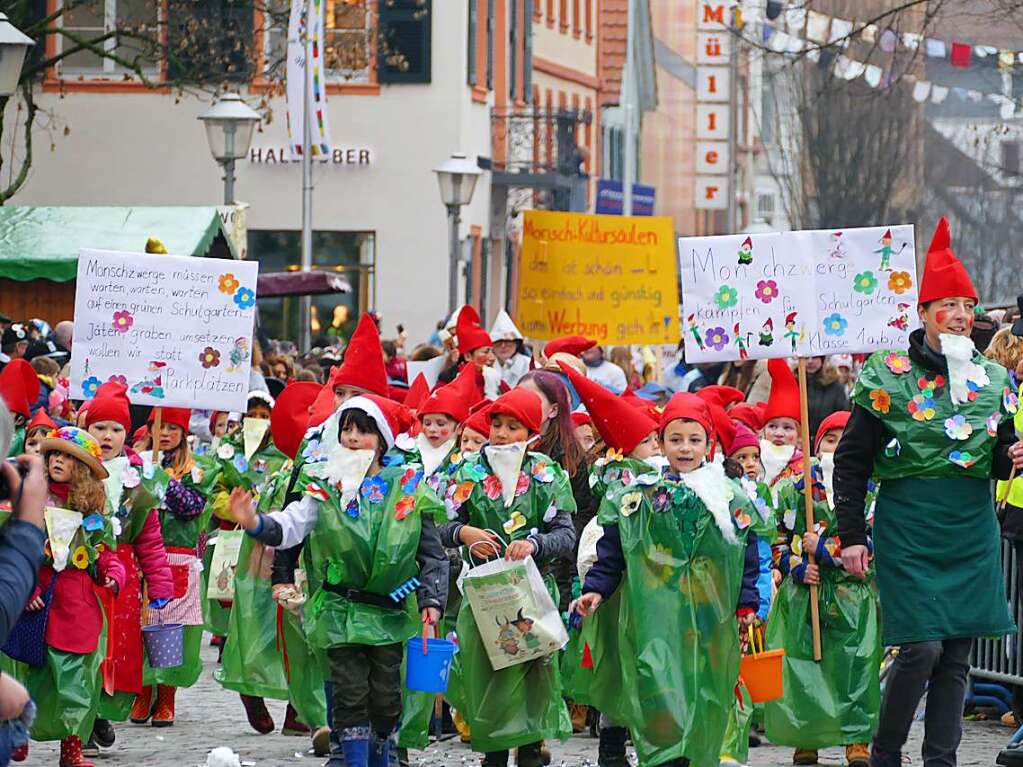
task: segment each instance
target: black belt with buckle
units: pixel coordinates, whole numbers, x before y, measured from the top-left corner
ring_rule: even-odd
[[[380,608],[401,611],[405,611],[405,599],[396,602],[389,597],[339,585],[331,584],[324,581],[322,587],[326,590],[336,594],[351,602],[370,605]]]

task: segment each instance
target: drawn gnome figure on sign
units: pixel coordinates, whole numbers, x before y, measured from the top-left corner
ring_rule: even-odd
[[[844,244],[842,238],[842,232],[831,232],[831,239],[829,255],[831,259],[840,260],[844,260],[847,254],[844,248]]]
[[[893,271],[890,265],[891,257],[898,254],[893,253],[892,242],[893,244],[893,236],[890,228],[885,231],[880,240],[881,247],[873,252],[881,255],[880,271]],[[904,242],[898,252],[901,253],[908,244]]]
[[[745,360],[748,356],[746,339],[741,332],[740,324],[735,322],[734,329],[734,342],[737,348],[741,360]]]
[[[704,342],[697,323],[695,320],[695,314],[690,314],[687,318],[687,323],[691,334],[695,339],[700,350],[705,350]]]
[[[747,236],[740,246],[738,253],[738,265],[747,265],[752,264],[753,260],[752,250],[753,248],[751,237]]]
[[[897,308],[898,314],[887,322],[888,326],[903,331],[908,329],[909,316],[908,311],[912,305],[904,303],[898,303]]]
[[[784,334],[784,338],[790,341],[793,354],[796,350],[797,344],[802,335],[801,331],[796,331],[796,322],[797,312],[794,311],[788,314],[785,319],[785,325],[786,331]]]
[[[773,330],[773,319],[769,317],[764,323],[759,333],[759,345],[761,346],[770,347],[774,343]]]

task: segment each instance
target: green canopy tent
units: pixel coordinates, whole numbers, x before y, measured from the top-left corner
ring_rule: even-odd
[[[217,207],[37,207],[1,206],[0,211],[0,312],[16,319],[41,318],[53,323],[73,316],[74,289],[79,249],[86,248],[142,252],[149,237],[161,239],[170,254],[231,258],[238,257]]]

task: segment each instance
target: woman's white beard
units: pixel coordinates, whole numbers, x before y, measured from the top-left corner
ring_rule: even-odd
[[[968,336],[960,336],[948,334],[939,334],[941,352],[945,356],[949,372],[949,392],[954,407],[969,401],[969,388],[966,381],[971,381],[979,388],[989,384],[990,380],[983,366],[971,361],[976,350],[972,339]]]

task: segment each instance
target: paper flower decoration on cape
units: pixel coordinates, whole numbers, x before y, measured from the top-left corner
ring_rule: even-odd
[[[383,502],[387,488],[386,482],[380,476],[374,476],[365,479],[360,488],[360,494],[367,502],[374,503]]]
[[[908,410],[916,421],[921,421],[931,420],[936,414],[933,400],[925,394],[919,394],[914,396],[908,404]]]
[[[501,494],[501,484],[496,475],[489,475],[483,480],[482,485],[484,492],[488,499],[493,500],[497,500]]]
[[[869,392],[869,396],[872,409],[885,414],[889,412],[891,404],[891,398],[887,391],[883,389],[876,389]]]
[[[998,413],[994,413],[988,417],[985,424],[987,433],[991,437],[997,436],[998,428],[1000,424],[1001,418]]]
[[[77,569],[84,570],[89,566],[89,555],[87,549],[83,546],[78,546],[74,551],[71,558],[71,562]]]
[[[642,504],[643,496],[642,492],[631,492],[622,496],[620,502],[620,510],[623,517],[629,517],[638,510]]]
[[[415,497],[412,495],[404,495],[395,505],[395,519],[398,521],[405,519],[415,506]]]
[[[968,439],[972,433],[973,427],[962,414],[957,414],[945,420],[944,425],[946,434],[950,439],[961,440]]]
[[[525,526],[528,523],[525,517],[520,511],[516,511],[511,514],[510,518],[503,523],[502,527],[505,533],[509,535]]]
[[[968,468],[975,464],[977,460],[970,452],[955,450],[949,453],[949,461],[963,468]]]
[[[906,373],[911,370],[911,362],[907,356],[898,352],[893,351],[887,354],[884,359],[884,363],[892,373],[898,375]]]
[[[223,460],[229,460],[233,458],[236,452],[234,446],[229,443],[221,443],[217,449],[217,457]]]

